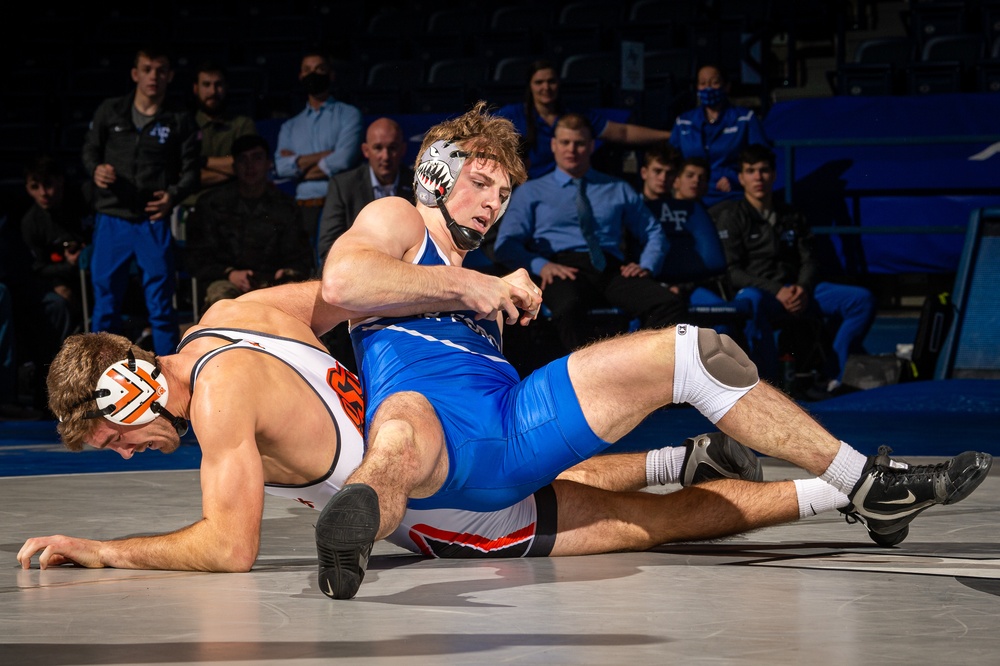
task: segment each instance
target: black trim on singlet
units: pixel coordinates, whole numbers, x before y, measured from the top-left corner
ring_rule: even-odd
[[[558,528],[558,512],[556,495],[552,486],[547,485],[534,493],[536,512],[536,525],[535,534],[531,545],[524,557],[545,557],[549,556],[553,548]]]
[[[299,371],[282,358],[266,351],[249,347],[243,347],[244,350],[264,354],[279,361],[291,370],[317,395],[330,417],[335,429],[338,439],[337,451],[329,469],[326,474],[319,478],[303,484],[282,484],[265,482],[265,487],[284,488],[296,488],[312,486],[327,480],[335,471],[340,458],[341,450],[340,442],[341,440],[339,423],[331,408],[315,388],[302,375]],[[200,338],[211,337],[227,341],[231,346],[246,340],[238,338],[233,338],[222,334],[220,330],[244,333],[255,336],[296,343],[316,350],[326,354],[334,361],[340,364],[329,352],[295,339],[239,328],[212,327],[197,331],[184,338],[178,346],[178,352],[190,342]],[[215,356],[231,349],[227,345],[205,353],[193,364],[189,384],[193,392],[196,380],[196,373],[200,372],[201,362],[206,356]]]
[[[335,458],[334,462],[329,471],[324,476],[312,481],[300,484],[285,484],[265,482],[264,487],[289,489],[296,488],[304,488],[313,486],[326,481],[334,472],[336,465],[337,459]],[[339,447],[338,449],[338,459],[339,457]]]

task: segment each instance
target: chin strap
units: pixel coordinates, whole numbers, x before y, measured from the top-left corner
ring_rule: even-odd
[[[436,199],[437,206],[442,212],[457,248],[464,251],[471,251],[477,249],[484,239],[484,234],[472,229],[460,225],[452,218],[445,205],[444,198],[439,195]]]
[[[154,402],[149,408],[158,415],[165,417],[177,431],[179,437],[186,435],[189,429],[189,425],[186,419],[179,417],[173,415],[164,407]]]

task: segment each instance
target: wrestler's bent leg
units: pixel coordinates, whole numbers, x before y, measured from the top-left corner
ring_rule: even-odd
[[[579,555],[621,551],[645,550],[659,544],[684,541],[715,539],[772,525],[794,521],[800,517],[794,482],[759,483],[729,479],[722,479],[664,494],[641,492],[610,492],[567,481],[554,481],[558,510],[558,530],[551,556]]]

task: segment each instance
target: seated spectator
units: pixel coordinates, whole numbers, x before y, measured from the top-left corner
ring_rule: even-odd
[[[413,169],[402,164],[406,151],[406,143],[401,126],[394,120],[384,117],[375,120],[367,127],[365,141],[360,147],[365,160],[359,167],[335,175],[330,180],[319,224],[318,251],[321,266],[334,242],[351,226],[363,207],[376,199],[386,196],[400,196],[414,203]],[[329,352],[351,371],[357,374],[353,348],[345,321],[321,337]]]
[[[45,389],[46,371],[61,343],[46,317],[42,304],[46,293],[45,286],[31,268],[31,255],[21,236],[18,225],[11,223],[7,214],[0,211],[0,418],[36,418],[47,413],[47,397]],[[20,405],[21,393],[31,394],[31,406]]]
[[[268,178],[271,167],[270,148],[263,136],[246,135],[236,140],[232,148],[236,180],[208,193],[201,198],[189,220],[187,254],[189,270],[200,282],[207,285],[205,307],[225,298],[234,298],[253,289],[309,278],[313,270],[312,252],[303,222],[302,212],[293,199],[276,188]]]
[[[296,204],[307,209],[304,219],[311,243],[316,244],[320,216],[331,177],[358,165],[363,134],[363,115],[357,107],[334,99],[331,92],[335,76],[330,57],[324,52],[309,50],[301,58],[298,80],[307,96],[305,108],[297,115],[283,122],[279,130],[275,155],[275,168],[278,178],[294,180]]]
[[[743,200],[722,203],[711,210],[726,253],[729,279],[739,298],[750,300],[755,308],[751,324],[757,329],[746,331],[751,355],[763,377],[773,380],[778,377],[778,352],[773,331],[810,317],[830,328],[833,355],[828,355],[821,388],[826,395],[840,388],[848,354],[859,349],[875,317],[875,299],[866,288],[821,281],[811,231],[803,215],[794,207],[773,196],[775,177],[775,155],[767,146],[751,145],[741,153],[739,179],[744,192]],[[797,341],[794,348],[807,349],[822,343],[823,335],[815,340]],[[819,330],[798,326],[797,331]]]
[[[657,279],[670,285],[670,289],[695,306],[726,306],[723,313],[706,313],[688,316],[687,321],[704,326],[709,326],[743,344],[743,335],[733,320],[749,316],[750,305],[736,302],[739,314],[734,315],[724,296],[726,265],[725,255],[714,224],[701,199],[706,192],[710,170],[707,162],[700,158],[681,159],[679,153],[671,146],[667,145],[662,148],[647,150],[640,173],[643,180],[643,198],[647,206],[662,225],[668,244],[664,266]]]
[[[413,203],[413,169],[401,164],[406,152],[406,144],[402,129],[396,121],[389,118],[378,118],[367,127],[365,142],[361,146],[362,153],[366,161],[356,168],[336,175],[330,179],[320,222],[318,243],[320,260],[324,261],[332,243],[351,226],[361,209],[369,203],[384,196],[400,196]]]
[[[681,114],[676,120],[670,135],[670,143],[680,151],[685,158],[700,157],[708,161],[712,175],[703,203],[709,207],[727,199],[739,200],[742,196],[737,176],[739,169],[738,158],[741,150],[751,144],[770,145],[759,117],[750,109],[733,105],[729,102],[728,95],[730,87],[720,68],[714,65],[704,65],[698,70],[697,83],[698,107]]]
[[[62,165],[48,155],[38,155],[25,168],[25,187],[33,202],[21,220],[22,237],[32,256],[32,269],[45,287],[45,293],[42,302],[46,317],[55,332],[58,347],[66,337],[82,328],[82,300],[80,292],[80,255],[84,247],[89,244],[93,226],[93,219],[80,187],[76,186],[67,187],[66,173]]]
[[[249,116],[230,113],[226,104],[228,89],[226,70],[218,63],[207,61],[199,66],[193,86],[193,91],[197,107],[194,118],[200,133],[201,149],[200,190],[181,202],[186,209],[194,206],[198,197],[216,187],[232,181],[235,177],[232,152],[233,141],[244,135],[257,133],[254,120]]]
[[[496,114],[511,120],[523,138],[522,148],[529,179],[537,178],[552,171],[556,166],[551,145],[557,121],[567,111],[559,98],[559,81],[555,64],[545,60],[534,61],[529,68],[524,102],[501,107]],[[595,133],[595,138],[614,143],[641,145],[664,141],[670,137],[670,132],[642,126],[612,121],[599,109],[591,109],[585,114]]]
[[[703,194],[701,183],[707,184],[708,167],[704,160],[697,158],[681,161],[675,148],[647,149],[640,172],[643,183],[643,201],[662,226],[668,243],[668,248],[662,269],[656,278],[671,284],[675,292],[687,296],[695,289],[697,281],[724,274],[726,269],[725,256],[712,220],[700,199]]]
[[[592,340],[595,334],[586,317],[591,307],[612,305],[625,311],[631,318],[640,318],[644,327],[654,328],[676,323],[687,308],[682,299],[652,277],[662,269],[665,241],[662,228],[643,204],[641,196],[626,182],[591,169],[590,159],[594,149],[593,132],[586,117],[572,112],[558,119],[551,145],[558,168],[541,178],[530,180],[514,190],[506,216],[502,217],[494,251],[497,261],[510,269],[525,268],[539,278],[544,298],[564,348],[569,352]],[[627,229],[642,245],[639,262],[627,262],[622,251],[623,235]]]

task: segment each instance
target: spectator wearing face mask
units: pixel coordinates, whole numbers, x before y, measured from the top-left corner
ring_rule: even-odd
[[[701,157],[709,162],[711,174],[708,191],[701,201],[708,207],[728,199],[742,199],[743,193],[738,177],[740,152],[750,144],[772,145],[766,135],[760,118],[753,110],[731,104],[728,97],[730,85],[718,66],[706,64],[699,69],[697,79],[698,106],[680,115],[676,120],[670,136],[670,143],[682,153],[684,158]]]
[[[362,114],[357,107],[335,100],[331,90],[334,74],[330,59],[325,53],[313,51],[304,54],[300,65],[299,80],[308,99],[303,111],[283,123],[280,129],[274,158],[275,170],[278,178],[295,180],[295,198],[298,206],[310,209],[304,216],[310,240],[314,244],[330,177],[357,166],[361,158],[360,148],[364,134]]]

